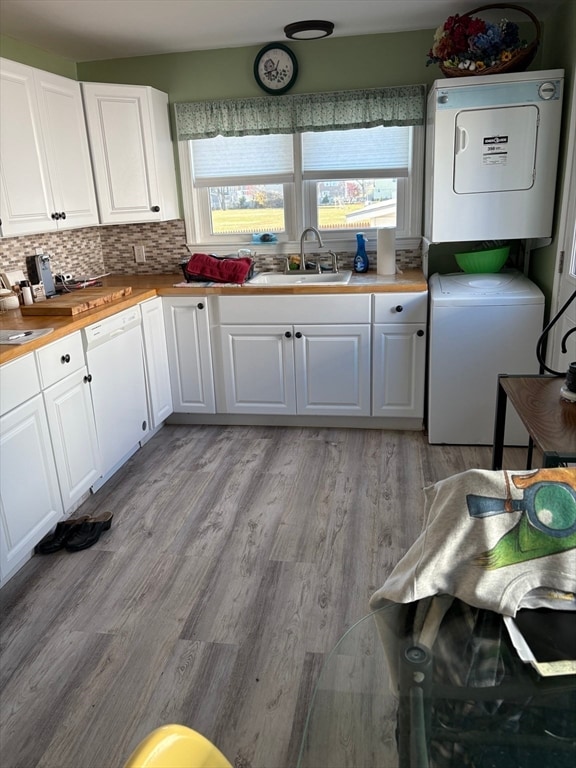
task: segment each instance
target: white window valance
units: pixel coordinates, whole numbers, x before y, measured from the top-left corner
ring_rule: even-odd
[[[371,89],[304,94],[181,103],[175,104],[177,140],[189,140],[222,136],[237,136],[296,133],[387,126],[424,125],[426,89],[425,84]]]

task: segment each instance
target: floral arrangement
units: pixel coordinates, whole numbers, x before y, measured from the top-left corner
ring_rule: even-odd
[[[429,52],[427,64],[440,63],[446,67],[477,72],[511,61],[517,52],[527,47],[526,41],[520,41],[518,25],[503,18],[497,25],[485,21],[480,18],[457,14],[450,17],[435,32],[433,46]]]

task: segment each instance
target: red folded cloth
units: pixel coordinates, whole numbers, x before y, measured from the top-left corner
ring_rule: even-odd
[[[198,253],[194,253],[186,265],[184,270],[192,277],[198,277],[217,282],[244,283],[248,277],[254,261],[250,257],[228,258],[218,258],[208,254]]]

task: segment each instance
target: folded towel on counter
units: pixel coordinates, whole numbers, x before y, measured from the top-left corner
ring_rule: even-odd
[[[185,274],[192,279],[217,282],[236,283],[242,284],[250,277],[253,270],[253,260],[248,257],[231,258],[223,257],[216,257],[208,254],[194,253],[184,267]]]

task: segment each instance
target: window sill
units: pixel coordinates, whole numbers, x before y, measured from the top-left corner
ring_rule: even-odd
[[[272,243],[235,242],[219,243],[188,243],[188,247],[196,252],[211,253],[220,256],[236,253],[240,249],[247,249],[264,254],[273,255],[298,254],[300,250],[300,241],[279,241]],[[356,247],[355,234],[351,232],[350,236],[334,239],[323,238],[324,245],[322,251],[332,250],[336,252],[355,252]],[[421,247],[422,240],[419,236],[411,238],[398,238],[396,242],[397,250],[413,250]],[[376,252],[376,240],[375,231],[367,231],[368,252]],[[319,250],[314,242],[307,240],[306,247],[307,253]]]

